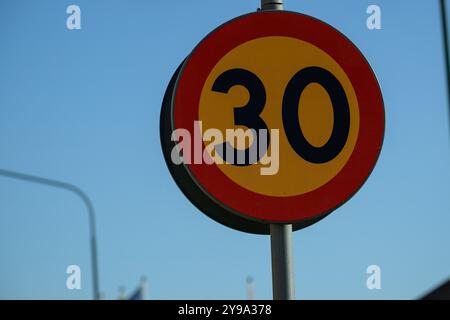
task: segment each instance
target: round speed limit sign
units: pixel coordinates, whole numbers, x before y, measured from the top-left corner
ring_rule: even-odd
[[[288,223],[299,229],[320,220],[351,197],[362,186],[374,167],[381,149],[384,132],[384,110],[381,92],[371,67],[356,46],[334,28],[312,17],[287,11],[264,11],[238,17],[219,27],[202,40],[182,64],[173,77],[165,95],[161,116],[161,139],[164,156],[173,177],[186,196],[201,210],[216,221],[242,231],[267,234],[271,223]]]

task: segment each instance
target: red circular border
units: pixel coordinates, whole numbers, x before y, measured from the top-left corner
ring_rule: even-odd
[[[243,188],[228,178],[216,165],[198,164],[185,165],[194,179],[209,196],[225,208],[249,219],[267,222],[293,223],[311,219],[330,212],[350,198],[362,186],[374,167],[381,149],[384,133],[384,108],[381,92],[375,76],[369,64],[354,44],[334,28],[314,18],[294,12],[278,11],[269,11],[250,14],[239,17],[221,26],[208,35],[194,50],[185,63],[176,84],[172,103],[172,115],[173,127],[188,129],[193,136],[193,122],[199,118],[198,111],[200,95],[204,84],[211,70],[224,55],[238,45],[256,38],[271,36],[284,36],[296,38],[313,44],[332,56],[346,73],[354,87],[358,102],[360,114],[360,125],[358,138],[354,150],[347,163],[333,179],[319,188],[301,195],[285,197],[277,197],[259,194]]]

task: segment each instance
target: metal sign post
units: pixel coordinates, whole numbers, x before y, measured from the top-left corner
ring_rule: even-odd
[[[261,0],[261,10],[283,10],[283,0]]]
[[[292,242],[292,224],[271,224],[270,227],[271,247],[272,267],[272,274],[273,296],[273,300],[295,300],[294,272],[293,271]]]
[[[273,299],[276,300],[291,300],[295,299],[294,273],[293,270],[292,245],[292,224],[271,224],[270,227],[271,247],[272,271]],[[261,10],[283,10],[283,0],[261,0]]]

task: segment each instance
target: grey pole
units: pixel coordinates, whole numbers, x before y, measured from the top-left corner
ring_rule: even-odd
[[[447,8],[445,0],[440,0],[441,23],[442,29],[442,34],[444,50],[445,62],[446,79],[447,93],[447,103],[450,102],[450,52],[448,36]],[[448,117],[450,117],[450,112],[448,112]]]
[[[261,10],[283,10],[283,0],[261,0]]]
[[[90,199],[85,192],[76,186],[71,184],[54,180],[44,178],[21,173],[0,169],[0,176],[3,176],[16,179],[63,189],[74,193],[81,198],[88,211],[89,221],[91,257],[92,267],[93,289],[93,294],[95,301],[100,299],[98,272],[97,249],[96,233],[95,214],[94,208]]]
[[[273,296],[273,300],[295,300],[294,272],[293,271],[292,242],[292,224],[270,224],[271,245],[272,265],[272,274]]]
[[[292,245],[292,224],[270,224],[272,268],[273,300],[291,300],[295,299],[294,276],[293,268]],[[283,0],[261,0],[261,10],[283,10]]]

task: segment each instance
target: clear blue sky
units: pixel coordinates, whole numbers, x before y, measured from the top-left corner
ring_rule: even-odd
[[[255,279],[256,298],[271,299],[270,237],[242,233],[223,227],[200,213],[180,192],[168,172],[161,153],[159,139],[159,115],[163,93],[174,70],[195,45],[212,29],[232,18],[256,10],[259,0],[191,1],[42,0],[38,1],[0,0],[0,168],[18,171],[73,183],[85,190],[93,200],[97,212],[101,290],[106,298],[115,299],[120,285],[129,292],[135,288],[141,275],[147,275],[151,299],[246,299],[245,280],[249,274]],[[380,82],[386,107],[386,133],[381,157],[371,177],[355,197],[319,223],[293,234],[297,298],[413,299],[450,277],[450,171],[449,134],[438,1],[285,0],[285,8],[314,16],[336,27],[357,45],[371,64]],[[0,298],[92,298],[87,213],[80,200],[68,192],[0,177]],[[66,266],[77,263],[82,268],[82,291],[70,291],[65,288]],[[370,31],[366,28],[366,7],[377,3],[382,9],[382,30]],[[82,30],[66,30],[66,7],[71,4],[80,5],[82,13]],[[382,290],[366,289],[366,267],[372,264],[380,265],[382,272]]]

